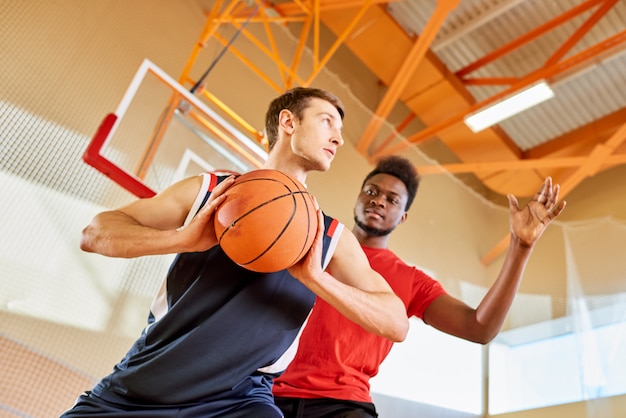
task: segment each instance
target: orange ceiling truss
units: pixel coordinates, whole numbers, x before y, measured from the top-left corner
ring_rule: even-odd
[[[618,45],[626,42],[626,30],[625,30],[565,60],[541,68],[520,79],[516,79],[510,87],[491,97],[468,107],[468,108],[421,131],[408,137],[407,141],[380,149],[371,155],[373,159],[383,155],[396,153],[404,150],[410,146],[435,136],[442,131],[463,121],[466,116],[484,107],[494,103],[541,80],[548,80],[567,73],[572,69],[585,64],[590,65],[594,64],[596,58],[613,49]],[[508,170],[517,170],[526,168],[526,163],[519,164],[511,161],[506,161],[501,165],[506,166]],[[454,172],[472,172],[474,165],[468,164],[466,170],[458,165],[454,166]],[[475,80],[470,80],[468,84],[494,84],[494,79],[484,80]],[[439,172],[448,167],[444,165],[435,170]],[[425,174],[430,170],[426,167],[420,167]],[[505,79],[496,79],[498,84]],[[555,166],[559,166],[560,162],[556,162]]]
[[[439,0],[437,4],[436,8],[424,29],[411,48],[384,96],[378,106],[363,135],[357,145],[357,150],[366,156],[369,147],[391,111],[415,73],[420,63],[429,49],[439,30],[445,21],[449,13],[457,7],[461,0]]]
[[[450,12],[458,6],[460,0],[439,0],[429,22],[407,51],[403,52],[403,58],[392,79],[387,83],[389,87],[358,143],[357,150],[373,159],[382,155],[400,152],[413,145],[436,136],[462,122],[467,115],[543,79],[553,79],[576,68],[594,64],[596,58],[626,41],[626,30],[567,59],[561,59],[615,4],[618,0],[588,0],[539,27],[454,73],[464,85],[483,85],[508,84],[508,88],[485,100],[470,104],[453,115],[433,123],[428,123],[426,128],[392,145],[391,137],[373,150],[368,150],[376,134],[395,105],[416,77],[416,73],[436,35]],[[205,25],[179,80],[182,85],[197,84],[189,75],[195,61],[211,37],[219,41],[276,91],[281,92],[291,87],[295,83],[307,86],[312,82],[337,50],[347,39],[370,9],[390,2],[386,0],[298,0],[271,5],[263,1],[217,0],[207,16]],[[598,5],[597,9],[561,47],[548,59],[543,67],[521,78],[509,77],[482,79],[467,77],[474,71],[490,63]],[[511,154],[499,162],[464,161],[458,164],[418,167],[423,174],[447,171],[456,173],[475,172],[484,175],[491,171],[513,171],[533,167],[533,160],[525,160],[522,151],[513,149]],[[218,32],[219,25],[232,25],[275,63],[281,77],[281,83],[275,82],[269,74],[257,66]],[[302,22],[302,28],[299,41],[291,63],[285,63],[276,45],[272,24],[285,24],[291,22]],[[325,20],[325,13],[342,13],[342,30],[333,25],[337,38],[323,56],[320,52],[319,31],[320,23]],[[208,91],[200,89],[200,93],[230,116],[247,132],[262,141],[262,133],[254,128]],[[313,67],[308,76],[302,77],[298,74],[302,54],[312,29]],[[244,26],[249,22],[263,24],[266,40],[262,41]],[[554,159],[554,167],[570,166],[566,159]],[[507,149],[515,148],[510,139],[504,138]],[[540,167],[547,168],[551,165],[542,160]],[[492,129],[498,134],[505,136],[500,130]],[[420,99],[418,94],[410,100]],[[414,112],[408,118],[415,118]]]
[[[424,129],[408,137],[403,141],[390,145],[391,137],[371,153],[369,149],[376,134],[394,103],[405,94],[402,89],[425,73],[410,74],[422,64],[425,55],[415,53],[425,44],[432,42],[433,36],[430,30],[441,26],[439,17],[449,12],[455,5],[451,2],[438,2],[433,16],[424,30],[404,55],[406,59],[388,83],[389,88],[357,147],[360,151],[374,160],[380,156],[401,152],[413,145],[439,135],[445,135],[445,131],[461,123],[467,115],[518,91],[540,80],[554,80],[560,76],[596,63],[597,58],[605,55],[626,41],[626,30],[568,58],[563,58],[591,28],[616,4],[616,0],[590,0],[566,12],[536,29],[511,42],[458,72],[455,76],[465,85],[485,85],[504,84],[510,86],[501,92],[478,103],[467,102],[467,106],[449,117],[444,109],[438,116],[446,115],[437,119],[431,116],[432,122]],[[506,172],[514,175],[520,170],[529,170],[537,174],[536,181],[517,181],[527,187],[519,194],[528,195],[545,175],[558,174],[556,180],[562,184],[561,193],[563,197],[581,181],[588,176],[614,165],[626,163],[626,154],[611,154],[624,141],[620,139],[605,145],[600,143],[601,137],[593,136],[587,139],[596,143],[590,154],[576,156],[568,155],[558,158],[550,158],[546,155],[533,159],[527,159],[525,153],[511,148],[510,140],[499,128],[489,129],[491,135],[500,136],[501,146],[510,150],[510,154],[498,161],[483,161],[478,154],[474,162],[470,160],[460,163],[417,167],[421,173],[452,172],[456,173],[473,172],[487,184],[494,174]],[[499,58],[596,6],[596,10],[552,55],[542,67],[521,78],[509,77],[486,79],[473,79],[466,76],[473,71]],[[508,234],[482,258],[482,264],[489,265],[508,247]],[[580,167],[564,177],[551,169],[562,167]],[[502,187],[491,187],[504,194],[509,190],[510,182],[498,182]],[[613,117],[611,121],[613,132],[620,126],[624,119]],[[475,136],[466,132],[461,134],[465,142],[471,142]],[[439,95],[436,100],[446,101],[445,96]],[[419,101],[418,95],[412,98],[413,103]],[[594,170],[585,169],[590,163]],[[412,58],[421,62],[409,62]],[[411,101],[406,102],[411,108]]]
[[[582,37],[616,4],[618,0],[588,0],[469,65],[453,74],[438,59],[430,50],[431,45],[450,12],[458,6],[461,0],[438,0],[434,11],[422,33],[413,39],[387,12],[385,7],[389,0],[298,0],[270,3],[259,0],[216,0],[212,9],[208,12],[205,25],[179,80],[181,85],[200,86],[196,94],[201,94],[240,124],[244,130],[262,142],[262,134],[240,118],[215,97],[200,87],[202,83],[190,77],[190,72],[200,52],[213,37],[276,91],[282,92],[296,84],[303,86],[310,85],[341,45],[348,47],[388,88],[357,145],[358,151],[372,160],[383,155],[398,153],[436,136],[458,156],[460,163],[417,167],[421,173],[474,173],[486,186],[499,193],[513,193],[519,196],[530,196],[546,175],[550,175],[562,185],[562,196],[591,173],[626,162],[626,155],[615,151],[624,141],[623,113],[618,112],[602,121],[604,135],[598,135],[598,129],[578,129],[574,148],[570,141],[556,139],[524,153],[497,125],[474,135],[462,122],[466,116],[540,80],[554,81],[561,77],[593,65],[626,43],[626,30],[576,54],[565,58]],[[471,78],[472,72],[502,57],[589,10],[590,15],[566,41],[545,61],[543,66],[521,77]],[[401,100],[411,113],[396,129],[395,134],[405,129],[412,119],[420,120],[427,128],[406,135],[406,139],[401,141],[393,134],[377,145],[374,139],[393,108]],[[260,67],[218,32],[221,25],[231,25],[275,64],[280,80]],[[281,54],[273,27],[294,22],[302,25],[297,45],[288,62]],[[465,86],[500,85],[507,86],[499,93],[479,102],[472,97]],[[337,37],[323,55],[320,46],[320,26],[322,22]],[[506,236],[481,260],[488,265],[506,249],[508,241]],[[312,47],[313,63],[309,74],[302,75],[301,62],[306,45]],[[262,24],[265,37],[263,41],[246,27],[249,23]],[[602,142],[619,128],[618,132],[606,142]]]
[[[387,154],[400,153],[428,139],[437,138],[455,154],[459,161],[451,165],[417,167],[423,174],[447,171],[458,173],[473,173],[490,189],[501,194],[513,193],[519,196],[530,196],[546,175],[552,175],[558,182],[572,172],[563,161],[554,159],[554,165],[544,164],[540,167],[524,162],[533,150],[522,151],[498,125],[475,134],[462,122],[466,116],[542,79],[553,81],[596,64],[599,59],[607,57],[626,42],[626,30],[567,59],[563,58],[584,34],[616,4],[615,0],[590,0],[564,13],[531,33],[523,36],[473,64],[458,75],[451,73],[429,49],[422,55],[420,49],[432,41],[432,31],[440,27],[439,18],[454,8],[457,2],[439,0],[425,30],[418,37],[412,37],[379,5],[372,6],[364,15],[356,33],[345,40],[345,45],[389,88],[357,145],[357,149],[371,160]],[[594,7],[590,17],[549,57],[542,67],[522,77],[500,77],[496,79],[478,79],[468,77],[471,72],[497,59]],[[383,141],[377,138],[378,143],[373,140],[391,108],[400,100],[425,128],[403,134],[405,138],[398,141],[399,132],[405,128],[404,122],[396,128],[396,132]],[[328,28],[337,35],[351,18],[350,10],[324,12],[321,18]],[[468,91],[467,86],[502,84],[506,85],[500,93],[478,103]],[[568,150],[566,156],[585,156],[574,146],[562,143],[562,150]],[[600,142],[607,137],[577,138],[577,142]],[[549,159],[550,154],[542,154],[541,158]],[[479,165],[488,162],[500,165]]]
[[[248,6],[249,1],[231,0],[226,6],[224,0],[218,0],[208,14],[204,29],[184,69],[179,81],[183,84],[194,83],[189,74],[196,59],[211,37],[228,47],[229,51],[251,68],[260,78],[277,91],[281,93],[294,85],[307,86],[314,80],[346,38],[354,29],[365,10],[372,5],[390,1],[374,0],[336,0],[296,1],[292,3],[285,3],[278,6],[267,5],[265,1],[254,0],[255,6]],[[275,63],[281,77],[281,83],[276,82],[273,77],[250,60],[236,47],[216,31],[222,25],[232,25],[270,59]],[[322,55],[320,48],[320,14],[328,10],[336,10],[350,7],[352,14],[352,21],[338,37],[330,48]],[[298,44],[291,63],[286,63],[277,46],[276,39],[272,24],[286,24],[291,22],[298,22],[303,24]],[[302,55],[308,40],[312,29],[313,67],[311,73],[303,77],[298,72],[301,62]],[[263,26],[266,39],[262,40],[246,28],[246,23],[259,23]],[[360,6],[359,10],[354,10],[354,6]]]
[[[626,154],[614,154],[619,147],[626,142],[626,122],[603,144],[597,144],[588,156],[583,158],[579,162],[578,169],[570,176],[560,183],[560,199],[562,199],[576,187],[581,182],[586,178],[592,176],[601,171],[603,165],[610,161],[614,163],[626,163]],[[489,265],[506,250],[509,244],[509,235],[507,233],[480,261],[485,265]]]
[[[595,64],[597,57],[604,55],[618,46],[626,42],[626,30],[619,33],[567,59],[562,59],[589,30],[616,4],[618,0],[589,0],[515,40],[505,45],[455,73],[465,85],[509,85],[510,87],[489,98],[471,105],[466,109],[408,137],[406,142],[402,142],[391,146],[380,147],[371,154],[373,158],[402,151],[410,146],[431,138],[450,127],[463,121],[466,116],[480,109],[517,92],[540,80],[548,80],[555,79],[560,75],[568,74],[572,69],[578,69]],[[494,61],[579,15],[600,3],[600,6],[583,25],[568,39],[563,44],[546,62],[544,66],[521,78],[515,77],[485,78],[480,79],[466,77],[466,75]],[[527,163],[518,164],[511,161],[501,163],[502,169],[515,170],[527,168]],[[468,164],[465,170],[460,169],[462,165],[457,164],[453,166],[456,173],[474,171],[475,164]],[[369,132],[361,145],[361,149],[368,145],[373,133]],[[439,172],[448,166],[445,165],[434,170]],[[424,173],[428,172],[429,168],[423,168]],[[562,163],[557,162],[557,166]]]
[[[566,59],[562,59],[590,29],[616,4],[618,0],[590,0],[575,7],[532,31],[509,43],[455,73],[467,85],[481,85],[508,84],[509,88],[481,102],[473,104],[465,111],[448,118],[406,139],[411,145],[434,136],[454,124],[462,122],[466,116],[477,110],[514,93],[540,80],[551,80],[574,69],[594,64],[597,57],[605,54],[626,41],[626,30]],[[479,162],[417,167],[421,173],[448,172],[458,173],[469,172],[480,173],[484,172],[515,171],[522,169],[548,169],[558,167],[580,167],[567,176],[558,180],[561,184],[561,197],[565,197],[573,188],[586,178],[595,174],[602,169],[626,163],[626,154],[613,154],[626,137],[626,125],[624,125],[604,144],[598,142],[588,155],[529,159],[523,157],[516,161],[499,161]],[[473,79],[465,76],[488,64],[598,5],[597,9],[589,17],[554,53],[542,67],[520,79],[514,78]],[[488,265],[507,249],[509,240],[508,234],[500,240],[481,260],[484,265]],[[381,148],[374,153],[372,159],[382,154],[390,154],[401,151],[408,145],[402,142],[394,147]],[[622,124],[623,117],[613,118],[613,129]]]
[[[276,6],[262,0],[245,1],[239,0],[216,0],[212,8],[208,13],[202,32],[187,62],[179,79],[181,85],[193,86],[191,91],[203,96],[230,117],[246,132],[255,138],[259,143],[264,143],[263,133],[255,129],[211,93],[203,89],[202,79],[196,80],[191,77],[190,73],[200,53],[207,45],[210,39],[215,39],[246,65],[267,84],[280,93],[290,88],[295,84],[302,86],[310,85],[344,41],[354,30],[364,12],[373,5],[390,2],[387,0],[321,0],[307,1],[297,0]],[[262,52],[275,65],[281,80],[276,81],[274,76],[251,60],[229,40],[223,37],[218,31],[221,25],[233,26],[237,31],[236,36],[242,35]],[[323,12],[350,8],[351,20],[337,37],[332,45],[322,54],[320,47],[320,17]],[[273,32],[276,26],[294,22],[302,24],[299,40],[290,62],[287,62],[277,45],[277,35]],[[302,76],[302,56],[312,31],[313,66],[309,74]],[[261,39],[246,27],[250,23],[262,25],[265,39]]]

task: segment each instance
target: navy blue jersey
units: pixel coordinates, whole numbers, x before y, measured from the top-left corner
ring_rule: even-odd
[[[315,295],[285,270],[274,273],[259,273],[246,270],[230,260],[218,245],[206,252],[183,253],[176,256],[152,305],[147,326],[123,359],[116,365],[113,372],[98,383],[90,393],[106,401],[118,404],[140,406],[180,406],[228,400],[230,394],[245,388],[259,398],[265,397],[271,402],[271,379],[282,373],[295,354],[299,335],[315,301]],[[324,268],[328,264],[340,235],[343,226],[333,219],[325,216],[324,254],[323,258]],[[205,204],[214,186],[225,177],[205,173],[203,187],[186,222]]]

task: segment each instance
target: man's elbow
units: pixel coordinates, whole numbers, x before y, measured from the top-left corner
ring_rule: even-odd
[[[82,230],[80,242],[80,250],[87,252],[95,252],[94,245],[94,239],[91,226],[87,226]]]
[[[386,337],[390,340],[394,342],[402,342],[406,339],[409,329],[409,323],[408,319],[405,315],[404,318],[397,320],[395,325],[392,330],[392,332]]]
[[[83,251],[93,253],[100,253],[107,255],[105,250],[106,246],[102,246],[108,241],[105,234],[100,226],[100,222],[97,216],[81,232],[80,245],[80,249]]]
[[[475,343],[483,345],[487,345],[488,344],[498,335],[498,331],[486,331],[482,332],[479,332],[474,335],[470,340]]]

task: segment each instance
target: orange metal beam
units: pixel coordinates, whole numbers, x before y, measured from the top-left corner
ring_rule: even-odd
[[[306,45],[306,41],[308,38],[308,34],[310,30],[313,23],[313,17],[308,15],[304,22],[303,26],[301,30],[299,39],[291,66],[291,73],[295,73],[300,63],[300,61]],[[293,85],[293,77],[290,77],[285,84],[285,88],[291,88]]]
[[[263,80],[270,86],[280,93],[284,89],[268,76],[254,63],[246,57],[246,55],[231,45],[229,51],[245,64]],[[225,45],[229,42],[217,33],[214,35],[215,39]],[[289,74],[298,81],[302,81],[298,75],[292,71],[290,71]],[[266,54],[270,55],[269,51],[262,49]],[[286,70],[287,68],[286,64],[283,64]]]
[[[528,150],[524,153],[524,158],[542,158],[550,156],[557,156],[568,155],[572,153],[571,149],[591,149],[594,144],[605,140],[613,134],[626,120],[626,108],[623,108],[599,119],[535,147]]]
[[[598,22],[616,4],[618,0],[607,0],[594,12],[588,20],[583,23],[569,39],[565,41],[561,47],[546,61],[545,65],[547,66],[560,61]]]
[[[406,128],[410,122],[414,120],[416,116],[415,115],[414,113],[410,113],[401,123],[396,126],[394,130],[383,142],[381,147],[383,147],[390,143],[396,138],[397,138],[400,132]]]
[[[319,13],[360,7],[368,0],[319,0]],[[273,5],[272,7],[274,10],[283,16],[290,16],[302,14],[312,14],[313,12],[309,6],[303,4],[299,1],[294,1]],[[376,4],[385,4],[402,0],[373,0],[369,3]]]
[[[260,11],[263,18],[262,22],[272,53],[272,57],[276,63],[281,62],[280,53],[277,46],[274,35],[267,18],[266,12],[263,8]],[[292,76],[287,77],[287,73],[291,70],[285,65],[278,65],[278,71],[285,86],[287,79],[291,80]],[[250,37],[248,32],[246,30],[246,36]]]
[[[143,180],[145,177],[165,134],[165,130],[173,118],[178,106],[180,105],[182,97],[177,92],[173,92],[164,111],[161,115],[157,124],[154,129],[150,139],[146,144],[140,156],[134,172],[137,177]]]
[[[625,30],[573,56],[562,62],[554,64],[550,66],[542,68],[531,73],[509,88],[487,99],[469,106],[466,110],[462,111],[411,136],[407,140],[381,150],[370,157],[373,159],[385,155],[392,154],[404,150],[412,144],[415,144],[432,137],[443,130],[463,121],[464,117],[481,108],[491,104],[528,86],[537,81],[550,78],[563,73],[572,68],[592,59],[622,43],[626,42],[626,30]]]
[[[200,114],[193,110],[190,110],[188,114],[192,119],[203,126],[227,144],[249,162],[259,168],[262,166],[262,162],[251,153],[226,134],[223,128],[219,127]]]
[[[424,29],[414,44],[378,106],[363,135],[357,144],[357,150],[364,155],[368,154],[368,149],[382,125],[384,120],[389,114],[421,62],[422,59],[428,50],[437,33],[443,24],[449,13],[456,8],[460,0],[438,0],[436,8]]]
[[[606,2],[606,0],[590,0],[575,7],[516,39],[498,48],[480,59],[456,72],[455,75],[460,78],[498,59],[512,51],[515,50],[555,28],[602,2]]]
[[[200,40],[197,44],[181,76],[181,81],[190,81],[188,75],[199,52],[211,36],[223,44],[228,45],[227,41],[215,31],[220,24],[231,24],[277,65],[283,85],[280,86],[236,48],[230,45],[229,50],[271,86],[279,91],[283,91],[292,86],[294,81],[304,86],[309,85],[315,78],[350,34],[367,9],[376,3],[386,3],[390,1],[372,0],[314,0],[312,6],[299,1],[272,6],[259,5],[260,18],[250,18],[250,8],[236,9],[236,4],[242,5],[240,1],[234,0],[219,14],[217,9],[221,2],[214,7],[208,18]],[[320,29],[320,13],[324,11],[360,7],[351,21],[322,58],[320,55],[319,45]],[[273,22],[285,23],[292,21],[298,21],[304,24],[297,50],[290,66],[284,63],[279,53],[272,30],[269,24]],[[311,27],[313,27],[313,71],[304,79],[300,78],[296,71]],[[269,47],[242,26],[244,19],[248,22],[259,22],[263,24]],[[279,13],[280,17],[274,17],[275,13]]]
[[[291,76],[290,79],[295,78],[300,79],[295,72],[288,65],[283,62],[277,49],[271,29],[266,34],[270,46],[269,48],[260,40],[246,29],[242,29],[238,23],[233,22],[233,24],[237,29],[242,30],[242,34],[256,46],[260,50],[277,65],[283,83],[286,79],[285,74],[287,73]],[[252,67],[248,64],[258,75],[265,74],[256,65],[252,64]],[[270,79],[267,75],[262,79]],[[247,58],[244,62],[251,63]],[[233,49],[231,45],[231,50]]]
[[[199,39],[195,45],[178,81],[182,86],[189,78],[189,74],[200,52],[206,45],[206,43],[209,38],[217,29],[218,25],[213,22],[222,6],[222,0],[217,0],[208,17],[207,18]],[[236,1],[232,1],[228,8],[233,8],[237,2]]]
[[[305,85],[310,85],[310,84],[328,62],[332,56],[343,43],[347,37],[351,34],[354,28],[367,10],[372,4],[374,0],[369,0],[364,2],[362,6],[342,33],[337,36],[337,38],[322,60],[318,59],[319,50],[314,53],[315,59],[314,67],[313,71],[305,83]],[[316,21],[319,26],[319,9],[316,7]],[[319,37],[319,32],[316,32],[316,41]]]
[[[461,81],[467,86],[470,85],[474,86],[489,85],[509,85],[513,84],[518,81],[519,81],[519,77],[483,77],[479,78],[465,78]]]
[[[213,103],[233,120],[239,124],[243,129],[256,139],[258,143],[264,144],[264,134],[256,129],[246,121],[242,118],[229,107],[215,96],[206,90],[202,90],[201,94],[206,97],[209,101]]]
[[[610,154],[626,141],[626,124],[624,124],[603,144],[598,144],[589,156],[576,172],[560,183],[560,198],[562,199],[587,177],[595,175],[598,171],[600,167],[612,158]],[[480,260],[483,265],[488,265],[494,261],[508,246],[509,238],[508,234],[504,237]]]
[[[533,159],[529,159],[517,161],[497,161],[466,163],[435,165],[424,165],[416,167],[420,174],[455,173],[463,173],[487,171],[513,171],[542,168],[563,167],[580,167],[586,163],[590,156],[580,156],[576,157],[550,158]],[[626,154],[618,154],[606,158],[605,165],[612,166],[626,164]]]
[[[274,6],[267,6],[258,0],[251,6],[239,0],[232,0],[224,8],[224,0],[217,0],[207,16],[205,25],[180,77],[179,83],[195,85],[197,83],[189,75],[200,52],[207,44],[211,37],[225,46],[229,46],[229,51],[246,65],[271,87],[281,92],[291,87],[294,82],[304,86],[310,84],[353,30],[367,9],[374,4],[390,2],[379,0],[316,0],[304,2],[299,0]],[[272,61],[277,65],[282,84],[281,86],[243,53],[217,32],[218,27],[227,24],[233,26]],[[360,8],[324,56],[320,57],[319,45],[320,29],[320,13],[324,11],[356,8]],[[270,23],[297,22],[303,22],[300,40],[290,66],[283,62],[277,47]],[[311,27],[313,27],[314,69],[305,81],[298,75],[297,70]],[[246,131],[260,141],[264,138],[259,133],[218,99],[206,91],[202,91],[203,96],[225,112]],[[244,27],[244,23],[261,23],[264,28],[268,46]],[[258,7],[258,17],[251,16],[252,7]]]

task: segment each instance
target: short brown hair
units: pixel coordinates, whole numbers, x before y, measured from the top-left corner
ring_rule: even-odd
[[[266,113],[265,120],[265,133],[268,143],[268,150],[272,149],[277,140],[278,133],[279,115],[282,110],[286,109],[292,112],[297,118],[301,119],[304,111],[308,105],[311,98],[319,98],[327,101],[335,106],[339,113],[341,118],[344,119],[345,111],[342,102],[333,94],[324,90],[315,88],[297,87],[289,90],[273,100],[270,104]]]

